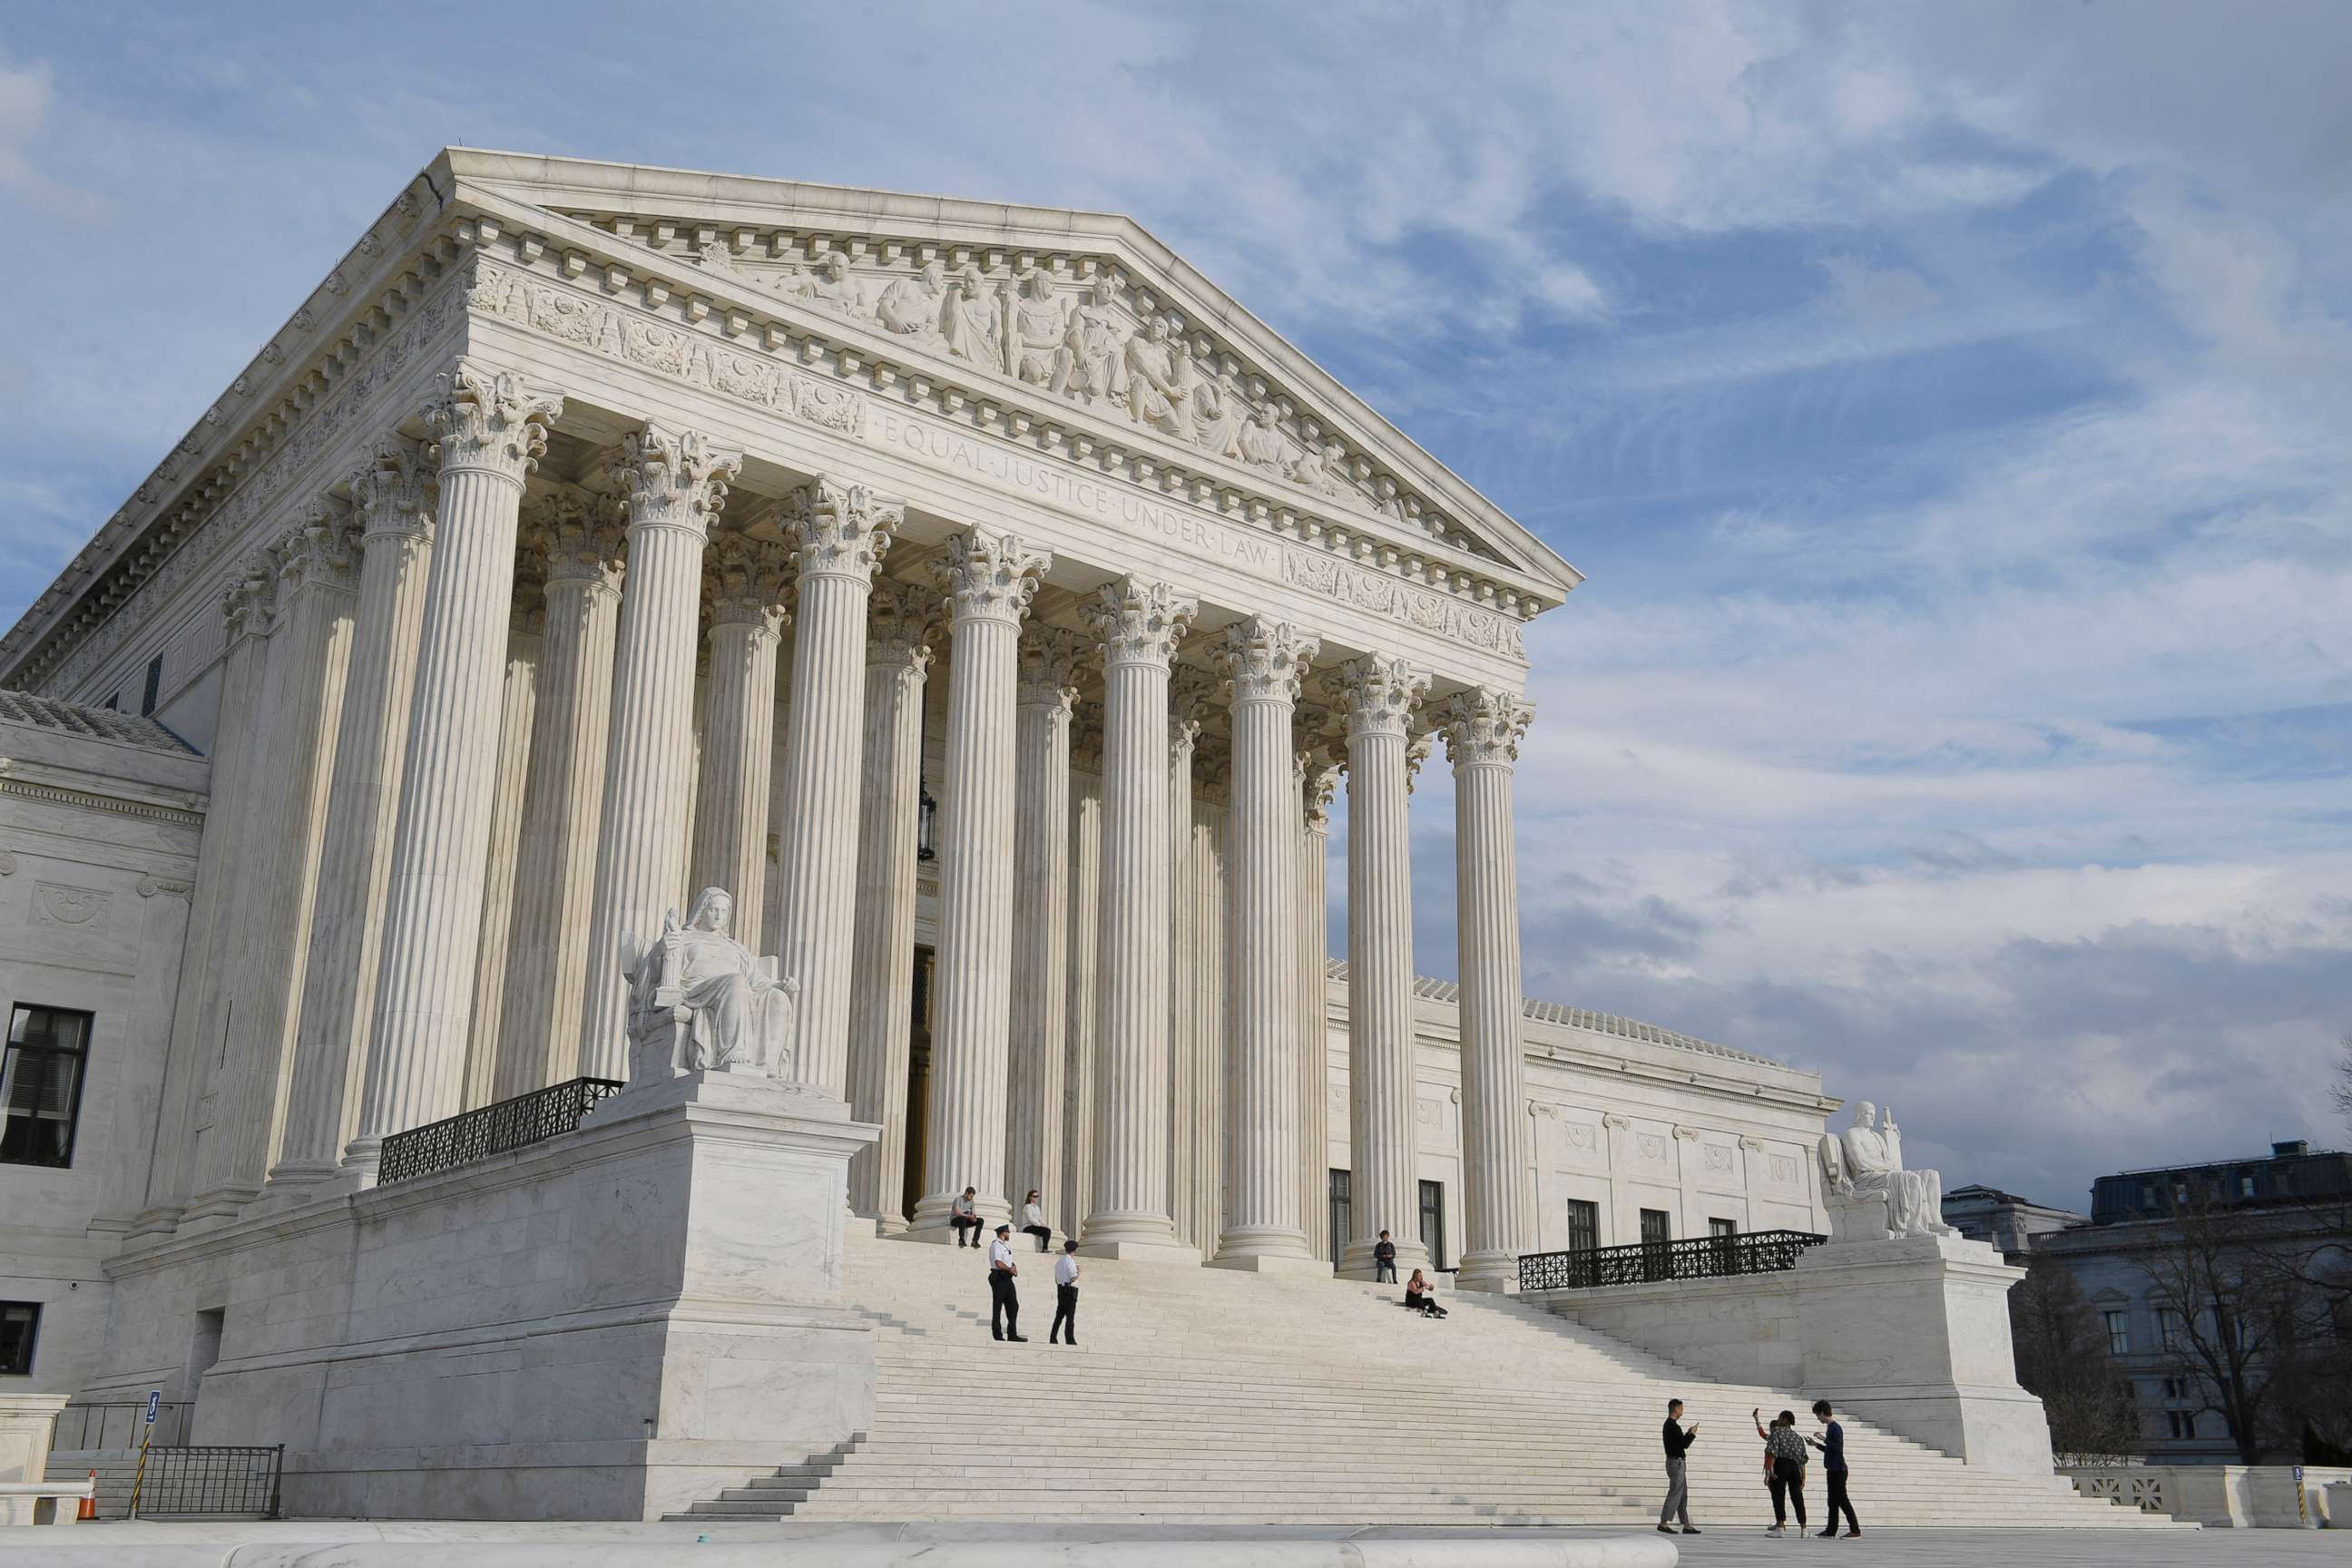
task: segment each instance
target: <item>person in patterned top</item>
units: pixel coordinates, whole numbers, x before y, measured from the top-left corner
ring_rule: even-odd
[[[1750,1411],[1759,1436],[1765,1441],[1765,1468],[1775,1514],[1775,1524],[1767,1531],[1768,1535],[1784,1536],[1788,1512],[1793,1509],[1801,1534],[1808,1528],[1803,1492],[1804,1476],[1809,1458],[1804,1438],[1796,1431],[1794,1413],[1785,1410],[1778,1415],[1768,1429],[1761,1421],[1760,1409]]]

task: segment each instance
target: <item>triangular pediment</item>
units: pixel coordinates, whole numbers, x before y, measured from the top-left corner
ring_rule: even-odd
[[[1223,488],[1402,547],[1473,563],[1516,576],[1532,609],[1557,600],[1581,580],[1576,570],[1128,217],[528,155],[454,150],[445,153],[457,203],[533,212],[551,247],[577,238],[670,281],[806,315],[916,371],[929,369],[1045,417],[1089,421]]]

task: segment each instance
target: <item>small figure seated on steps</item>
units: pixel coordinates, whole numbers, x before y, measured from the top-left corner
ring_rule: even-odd
[[[727,1071],[767,1077],[786,1077],[793,1063],[798,982],[778,975],[776,957],[758,957],[727,933],[734,908],[731,894],[714,886],[699,893],[684,925],[672,909],[658,937],[646,948],[630,974],[631,1083],[656,1081],[697,1071]]]
[[[1443,1319],[1448,1315],[1446,1310],[1436,1304],[1433,1296],[1433,1288],[1421,1268],[1417,1268],[1406,1284],[1403,1304],[1407,1310],[1417,1311],[1429,1318]]]
[[[1824,1135],[1819,1147],[1825,1197],[1834,1241],[1860,1241],[1954,1233],[1941,1219],[1940,1174],[1933,1170],[1906,1170],[1902,1163],[1899,1129],[1889,1112],[1881,1127],[1876,1106],[1864,1100],[1853,1106],[1853,1125],[1843,1133]]]

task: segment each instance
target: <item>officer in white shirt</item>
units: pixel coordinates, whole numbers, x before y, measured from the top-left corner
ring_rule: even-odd
[[[994,1340],[1027,1342],[1017,1331],[1019,1305],[1015,1285],[1017,1270],[1009,1239],[1013,1228],[1007,1224],[998,1225],[989,1252],[989,1278],[992,1294],[992,1333]]]
[[[1078,1278],[1081,1270],[1076,1257],[1078,1243],[1075,1237],[1065,1241],[1063,1253],[1055,1261],[1056,1310],[1049,1332],[1049,1343],[1056,1342],[1066,1323],[1068,1337],[1066,1342],[1075,1347],[1075,1321],[1078,1298]]]

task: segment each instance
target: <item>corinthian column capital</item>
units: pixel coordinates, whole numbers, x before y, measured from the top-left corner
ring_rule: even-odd
[[[1319,648],[1318,639],[1303,634],[1290,623],[1256,616],[1228,627],[1211,647],[1212,662],[1233,684],[1234,702],[1297,700],[1305,670]]]
[[[1196,738],[1217,696],[1220,681],[1210,671],[1192,666],[1176,666],[1171,673],[1168,690],[1169,739],[1171,748],[1188,745]]]
[[[398,437],[387,437],[378,443],[371,459],[350,476],[350,487],[362,521],[362,538],[386,534],[404,535],[424,542],[431,539],[437,504],[437,478],[426,451]]]
[[[986,620],[1018,626],[1034,598],[1042,574],[1052,564],[1051,553],[1027,545],[1013,533],[992,534],[974,528],[950,539],[937,566],[938,576],[949,597],[954,621]]]
[[[306,506],[302,523],[280,535],[273,547],[277,557],[279,594],[289,595],[315,586],[350,590],[354,586],[355,535],[347,508],[329,496],[313,496]]]
[[[1058,706],[1066,712],[1070,710],[1076,697],[1076,677],[1089,649],[1083,635],[1063,627],[1033,625],[1025,629],[1019,645],[1017,701],[1020,707]]]
[[[257,548],[248,552],[223,592],[223,613],[226,629],[226,640],[233,645],[244,637],[268,634],[274,611],[278,573],[272,552],[267,548]]]
[[[924,675],[932,658],[931,644],[936,636],[939,603],[935,594],[910,584],[883,578],[873,584],[866,655],[867,667],[896,667],[909,678]]]
[[[1349,739],[1375,734],[1406,737],[1411,718],[1426,695],[1430,676],[1399,658],[1369,652],[1326,676],[1323,691],[1344,710]]]
[[[526,537],[542,557],[545,580],[550,584],[574,584],[617,593],[622,579],[625,549],[624,533],[608,500],[565,489],[545,497],[535,505],[525,521]]]
[[[799,553],[800,576],[836,576],[868,583],[904,519],[904,502],[823,475],[793,494],[779,521]]]
[[[658,527],[683,530],[705,538],[725,500],[729,485],[740,471],[741,453],[722,447],[703,433],[690,429],[675,431],[651,421],[643,429],[624,437],[621,458],[611,471],[625,491],[630,529]]]
[[[705,562],[706,590],[714,626],[744,625],[764,626],[770,635],[777,635],[789,621],[784,600],[790,584],[790,552],[780,546],[732,531],[712,534]]]
[[[438,434],[440,472],[466,469],[494,473],[519,487],[544,450],[547,426],[562,413],[562,399],[554,392],[528,384],[510,372],[498,370],[469,359],[460,359],[454,370],[440,376],[441,392],[422,412]]]
[[[1197,601],[1166,584],[1129,577],[1106,584],[1085,602],[1081,611],[1104,651],[1107,665],[1151,665],[1166,670],[1183,634],[1198,609]]]
[[[1437,715],[1454,767],[1512,766],[1517,759],[1518,748],[1534,713],[1533,706],[1515,694],[1491,688],[1479,688],[1453,696],[1440,706]]]

